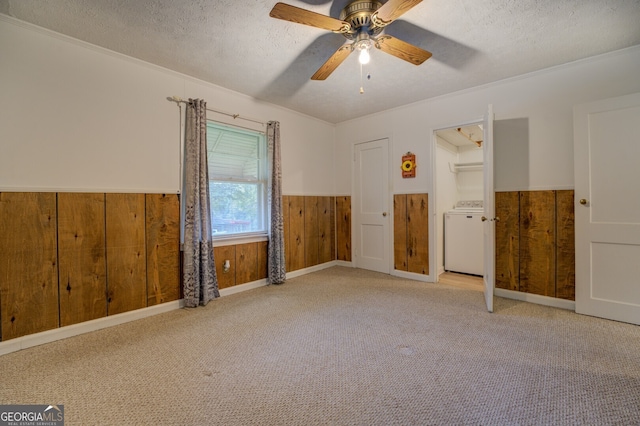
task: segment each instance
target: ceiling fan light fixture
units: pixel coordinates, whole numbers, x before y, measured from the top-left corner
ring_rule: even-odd
[[[370,55],[369,51],[370,47],[369,45],[363,45],[359,47],[360,51],[359,58],[359,63],[363,65],[368,64],[370,60]]]
[[[370,62],[370,50],[373,45],[373,41],[370,37],[368,33],[361,31],[358,35],[357,40],[354,44],[354,50],[359,50],[360,54],[359,55],[359,60],[360,64],[364,65]]]

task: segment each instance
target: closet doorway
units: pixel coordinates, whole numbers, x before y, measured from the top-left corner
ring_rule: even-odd
[[[436,130],[434,134],[435,143],[436,195],[436,262],[439,282],[448,283],[462,281],[467,285],[482,292],[483,288],[484,257],[482,217],[484,213],[484,185],[483,122],[473,122],[457,126]]]

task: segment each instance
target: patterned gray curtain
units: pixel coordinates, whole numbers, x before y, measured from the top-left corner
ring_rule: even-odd
[[[213,255],[207,156],[206,121],[206,101],[195,99],[190,99],[186,107],[184,196],[185,202],[183,288],[185,304],[188,308],[200,305],[205,305],[211,300],[219,296],[218,285]]]
[[[268,280],[269,284],[280,284],[285,282],[286,278],[285,252],[284,249],[284,231],[282,205],[281,176],[280,139],[280,124],[276,121],[270,121],[267,125],[268,151],[271,174],[270,174],[268,194],[270,211],[270,224],[268,248]]]

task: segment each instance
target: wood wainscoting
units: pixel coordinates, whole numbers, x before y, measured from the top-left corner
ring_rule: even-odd
[[[318,196],[305,196],[283,195],[284,232],[285,244],[286,270],[290,272],[332,261],[337,259],[344,260],[350,260],[350,248],[347,256],[344,252],[344,247],[350,247],[350,197]],[[348,235],[344,231],[344,221],[348,222]]]
[[[429,275],[429,248],[428,193],[420,194],[394,194],[394,269],[404,271],[426,275]]]
[[[256,242],[221,246],[214,247],[214,258],[219,289],[223,289],[267,278],[267,265],[268,243],[267,241]],[[225,272],[224,263],[228,259],[230,267]]]
[[[286,271],[291,272],[337,260],[351,261],[351,205],[349,196],[305,196],[283,195],[282,205],[283,210]],[[262,279],[267,278],[267,257],[268,243],[266,241],[251,243],[219,246],[214,248],[214,255],[219,288],[224,289]],[[229,260],[230,268],[225,272],[223,267],[225,260]]]
[[[180,210],[178,194],[30,192],[0,192],[0,342],[181,299]],[[347,196],[283,196],[286,262],[288,272],[336,260],[351,261],[351,198]],[[223,289],[267,278],[267,241],[255,242],[215,247],[214,252],[219,288]],[[224,272],[224,260],[230,260],[230,271]]]
[[[350,262],[352,261],[352,253],[351,249],[352,245],[351,222],[351,214],[352,210],[351,205],[351,196],[338,196],[336,199],[336,240],[337,244],[336,259],[341,261]]]
[[[547,191],[530,191],[496,192],[495,197],[495,212],[500,221],[496,223],[496,288],[504,289],[570,300],[575,300],[575,263],[574,190],[549,190]]]
[[[179,198],[177,194],[133,194],[22,192],[1,192],[0,197],[0,337],[2,341],[171,301],[180,299],[179,212]]]

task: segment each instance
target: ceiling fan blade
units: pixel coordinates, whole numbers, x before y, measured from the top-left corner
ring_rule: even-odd
[[[316,72],[311,78],[313,80],[324,80],[346,59],[352,51],[352,43],[346,43],[337,50]]]
[[[418,47],[391,36],[389,35],[383,35],[377,38],[375,45],[378,49],[411,63],[418,66],[431,57],[431,53]]]
[[[423,0],[390,0],[372,14],[371,19],[375,27],[383,27],[389,24],[422,1]]]
[[[306,25],[331,31],[338,33],[345,33],[349,31],[351,26],[347,22],[314,12],[304,9],[289,5],[284,3],[278,2],[273,8],[269,15],[274,18],[280,19]]]

